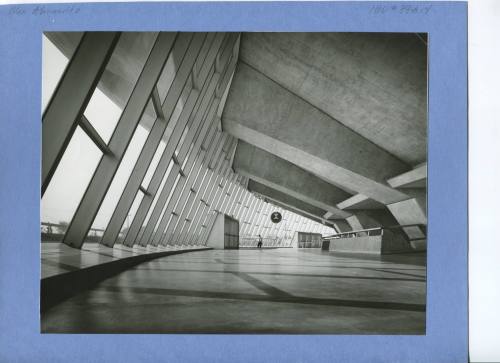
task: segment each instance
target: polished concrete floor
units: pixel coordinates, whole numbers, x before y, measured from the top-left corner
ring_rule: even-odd
[[[45,312],[41,319],[42,332],[61,333],[230,333],[365,334],[425,334],[426,258],[424,254],[378,256],[341,255],[315,249],[247,249],[243,250],[215,250],[195,252],[161,258],[141,265],[106,280],[93,289],[79,294]]]
[[[118,244],[112,248],[96,243],[85,243],[81,249],[75,249],[63,243],[55,242],[43,242],[41,245],[41,278],[45,278],[98,265],[105,263],[135,256],[161,252],[183,250],[201,248],[205,246],[160,246],[156,247],[152,246],[143,247],[138,245],[131,248]]]

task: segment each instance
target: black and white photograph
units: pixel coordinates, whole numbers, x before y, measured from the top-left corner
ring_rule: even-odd
[[[40,333],[242,334],[426,335],[427,296],[427,203],[428,124],[428,33],[322,32],[237,32],[47,31],[42,34],[41,95],[41,244]]]

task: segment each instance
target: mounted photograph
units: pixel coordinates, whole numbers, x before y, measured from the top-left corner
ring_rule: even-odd
[[[301,32],[60,32],[42,33],[41,150],[41,251],[40,328],[42,333],[247,334],[426,335],[427,291],[428,33]]]

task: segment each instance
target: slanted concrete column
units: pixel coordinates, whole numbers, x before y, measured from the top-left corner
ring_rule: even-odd
[[[347,232],[353,230],[347,221],[348,220],[333,220],[334,226],[338,233],[339,232]]]
[[[427,191],[426,187],[427,181],[427,163],[423,163],[408,172],[393,177],[388,180],[388,184],[403,191],[412,198],[386,205],[400,225],[418,224],[427,225]],[[423,230],[424,226],[416,226],[404,228],[405,232],[410,239],[413,246],[417,249],[426,249],[426,231]]]
[[[65,244],[77,248],[81,248],[102,202],[108,190],[146,106],[160,76],[174,43],[175,34],[163,33],[158,36],[133,90],[121,115],[115,130],[108,144],[110,154],[104,154],[99,163],[76,211],[69,225],[63,240]],[[177,99],[180,95],[183,87],[178,87],[175,92],[168,93],[171,97]]]
[[[364,229],[381,227],[381,224],[373,219],[361,213],[357,213],[356,215],[353,215],[347,218],[346,219],[347,222],[354,231],[358,230],[362,230]]]
[[[89,32],[84,35],[68,65],[42,117],[42,195],[44,194],[77,125],[82,117],[88,103],[108,62],[119,39],[119,33],[113,32]]]
[[[374,210],[357,211],[351,216],[345,219],[353,229],[351,230],[356,230],[373,228],[382,227],[388,227],[397,225],[398,223],[388,210],[384,209]]]
[[[157,148],[160,143],[166,128],[170,124],[169,120],[165,120],[162,116],[172,114],[172,110],[168,109],[162,110],[163,104],[159,109],[159,114],[154,123],[151,130],[138,158],[135,166],[130,176],[109,222],[100,243],[112,248],[119,235],[120,231],[142,182]],[[180,58],[185,55],[184,60],[177,71],[178,75],[184,72],[189,72],[198,57],[203,57],[207,55],[199,51],[206,38],[205,34],[200,33],[193,37],[185,37],[181,33],[172,51],[175,58]],[[205,76],[208,76],[208,71]]]
[[[401,225],[418,224],[427,225],[427,217],[425,213],[425,210],[415,197],[407,200],[391,204],[387,206],[399,223]],[[426,235],[422,229],[422,227],[416,226],[414,227],[408,227],[403,229],[407,235],[412,241],[412,246],[417,249],[426,249]]]

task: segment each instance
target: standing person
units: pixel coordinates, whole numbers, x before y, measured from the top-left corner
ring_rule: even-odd
[[[258,243],[257,247],[260,248],[262,248],[262,237],[259,233],[258,238]]]

